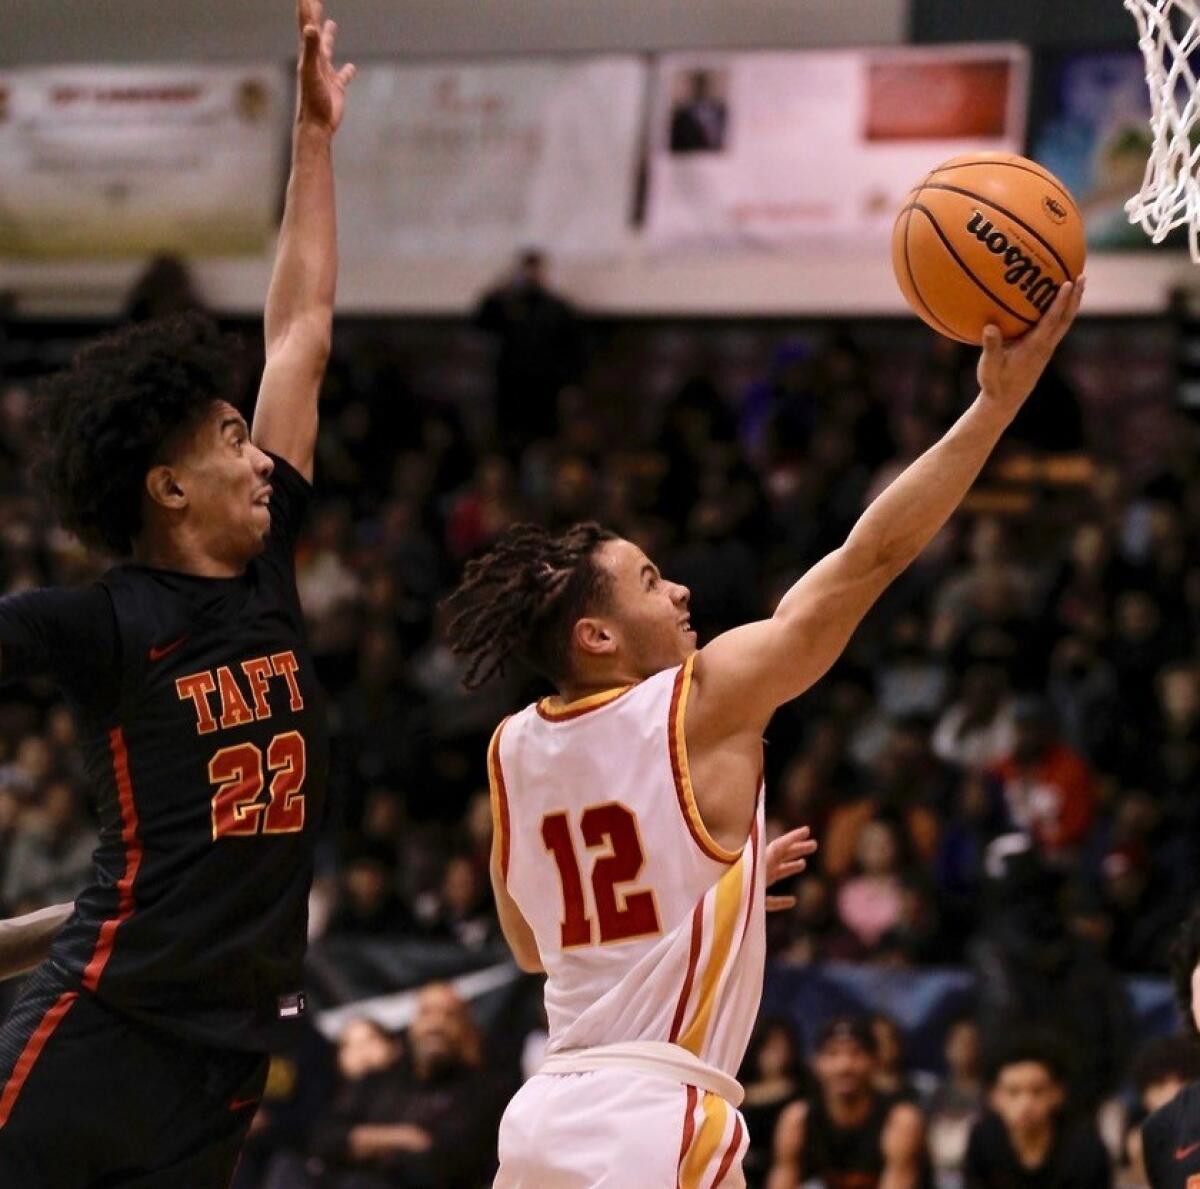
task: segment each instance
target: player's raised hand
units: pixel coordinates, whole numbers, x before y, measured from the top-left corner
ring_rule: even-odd
[[[342,120],[347,89],[357,70],[349,64],[337,70],[332,64],[337,30],[336,22],[324,18],[324,0],[297,0],[297,12],[302,44],[298,68],[299,84],[299,101],[298,120],[336,132]]]
[[[766,853],[766,883],[768,887],[786,878],[803,872],[807,865],[807,858],[817,850],[818,844],[811,836],[811,828],[804,826],[782,835],[768,845]],[[766,896],[766,911],[779,911],[796,906],[795,896]]]
[[[1016,413],[1032,391],[1055,350],[1076,318],[1086,287],[1086,279],[1081,276],[1074,284],[1066,283],[1061,287],[1053,303],[1035,327],[1018,338],[1005,343],[998,327],[990,324],[984,331],[983,351],[976,373],[984,400],[995,402],[998,410],[1010,417]]]

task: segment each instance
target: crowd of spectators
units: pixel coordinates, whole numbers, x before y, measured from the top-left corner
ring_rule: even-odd
[[[1045,1067],[1089,1111],[1128,1085],[1134,1037],[1122,975],[1163,972],[1170,934],[1200,890],[1200,539],[1197,423],[1163,399],[1169,446],[1134,468],[1091,435],[1067,371],[1053,371],[986,473],[977,496],[882,600],[827,680],[775,718],[765,747],[770,831],[810,824],[822,849],[797,886],[798,906],[768,922],[773,961],[969,966],[981,974],[978,1019],[986,1032],[1018,1022],[1054,1029],[1075,1060]],[[411,385],[412,360],[375,333],[367,350],[338,338],[323,401],[315,503],[298,553],[298,581],[333,732],[330,813],[312,904],[313,937],[441,940],[481,952],[499,941],[487,874],[491,826],[483,756],[496,721],[541,690],[520,671],[471,696],[441,635],[439,605],[465,561],[522,518],[558,527],[594,517],[635,541],[692,594],[691,617],[702,639],[770,611],[784,589],[844,536],[867,502],[946,428],[971,393],[972,356],[929,342],[920,382],[902,400],[888,387],[888,360],[874,358],[845,326],[784,340],[756,379],[730,391],[699,371],[635,417],[616,416],[591,389],[612,374],[621,336],[594,331],[546,289],[541,260],[525,259],[520,277],[486,297],[470,335],[478,352],[494,345],[499,400],[468,407]],[[292,1145],[290,1172],[271,1171],[270,1144],[245,1164],[262,1183],[356,1186],[476,1183],[479,1169],[430,1172],[444,1132],[429,1103],[454,1104],[482,1060],[466,1006],[442,987],[420,1009],[443,1017],[422,1040],[420,1010],[404,1042],[360,1022],[340,1036],[337,1067],[307,1074],[333,1104],[320,1127]],[[94,834],[68,716],[51,689],[36,684],[0,690],[0,910],[8,915],[70,898],[86,876]],[[0,590],[86,580],[100,565],[52,525],[28,481],[35,373],[62,361],[72,333],[64,328],[0,374]],[[933,1111],[928,1136],[938,1169],[960,1167],[983,1080],[971,1024],[948,1029],[945,1079],[924,1093],[892,1087]],[[783,1024],[755,1049],[766,1143],[782,1106],[813,1088]],[[387,1094],[359,1092],[365,1077],[391,1079]],[[444,1144],[459,1153],[472,1142],[449,1129]],[[427,1051],[453,1048],[450,1067]]]

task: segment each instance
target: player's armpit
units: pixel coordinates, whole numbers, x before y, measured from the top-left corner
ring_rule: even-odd
[[[727,737],[746,732],[761,734],[777,707],[803,693],[834,665],[861,620],[899,570],[878,557],[848,543],[815,565],[788,591],[772,618],[745,625],[720,635],[697,654],[688,730],[710,734],[703,724],[711,724]]]
[[[494,858],[490,870],[495,901],[503,934],[520,969],[527,973],[545,973],[533,932],[509,893],[500,874],[497,863]]]
[[[73,912],[74,904],[68,903],[48,907],[32,913],[0,922],[0,980],[20,975],[37,966],[48,956],[52,940]]]
[[[919,1109],[909,1103],[898,1103],[891,1111],[884,1126],[881,1140],[884,1168],[878,1189],[917,1189],[921,1183],[925,1136],[924,1118]]]

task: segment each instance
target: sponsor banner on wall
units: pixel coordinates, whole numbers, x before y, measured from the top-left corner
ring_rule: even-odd
[[[660,60],[655,76],[647,221],[647,240],[658,248],[742,247],[848,243],[885,238],[906,193],[943,159],[980,150],[1020,151],[1024,127],[1029,59],[1023,47],[1001,46],[926,49],[669,55]]]
[[[573,60],[407,66],[370,65],[361,69],[354,85],[354,105],[339,135],[338,162],[341,237],[348,254],[456,257],[492,256],[531,244],[563,257],[613,253],[625,243],[632,204],[647,73],[645,64],[634,57],[603,57]]]
[[[1140,227],[1129,223],[1124,203],[1140,190],[1152,144],[1150,99],[1141,52],[1132,44],[1129,49],[1077,52],[1040,56],[1036,65],[1031,120],[1031,155],[1057,175],[1073,193],[1085,218],[1089,246],[1097,248],[1151,247],[1151,240]],[[1186,230],[1182,227],[1167,240],[1178,247],[1186,243]]]
[[[164,252],[196,256],[259,254],[270,244],[278,207],[291,104],[286,72],[274,66],[246,65],[225,67],[171,66],[41,68],[0,72],[0,256],[35,258],[129,257]]]

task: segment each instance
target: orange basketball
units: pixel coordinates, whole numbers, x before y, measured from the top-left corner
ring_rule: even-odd
[[[1033,161],[1014,154],[991,152],[956,157],[935,168],[909,193],[895,223],[892,244],[894,271],[901,289],[915,312],[937,332],[966,343],[979,344],[986,324],[996,323],[1006,339],[1019,336],[1034,326],[1049,307],[1062,284],[1081,275],[1086,254],[1084,221],[1070,193],[1051,173]]]

